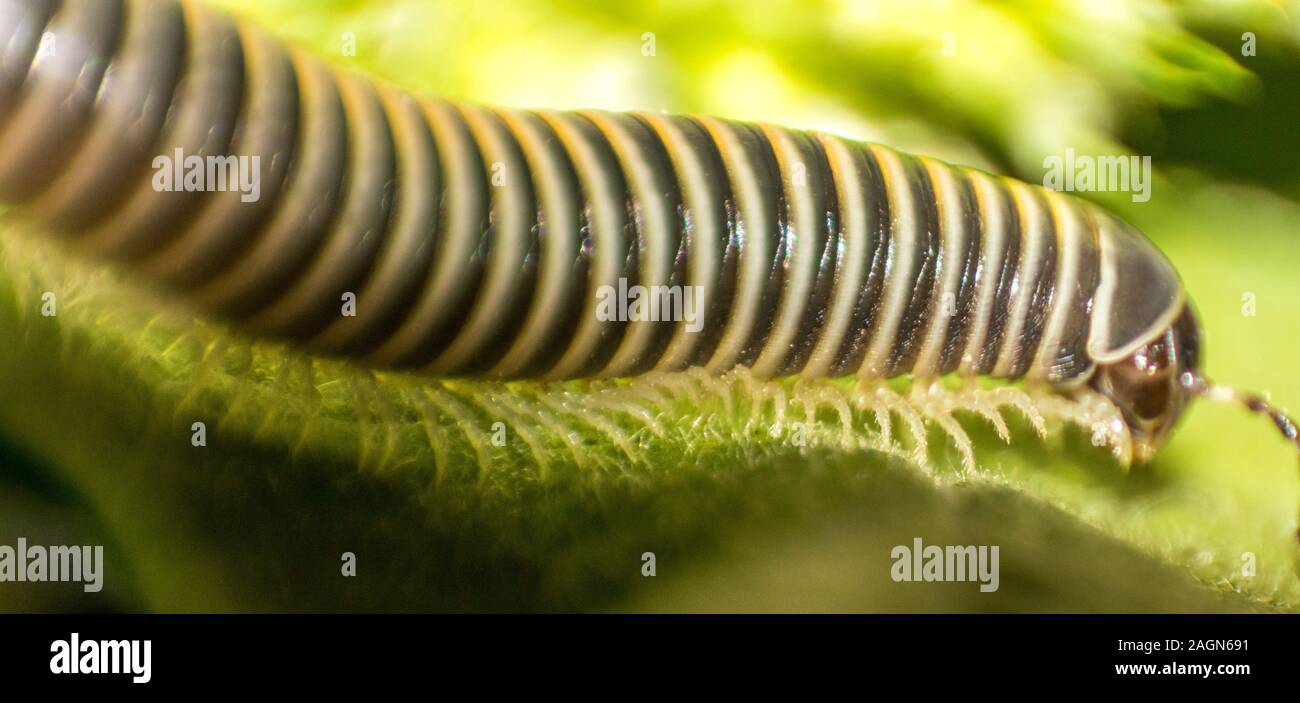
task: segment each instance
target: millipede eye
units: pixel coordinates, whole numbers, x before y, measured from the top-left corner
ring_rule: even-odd
[[[1145,376],[1155,376],[1164,372],[1170,365],[1170,360],[1169,348],[1163,337],[1158,340],[1142,347],[1133,355],[1134,366]]]

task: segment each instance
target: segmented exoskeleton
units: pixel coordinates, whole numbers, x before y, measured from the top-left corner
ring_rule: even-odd
[[[88,252],[125,264],[206,309],[258,333],[297,340],[316,350],[436,375],[505,378],[617,377],[698,367],[718,373],[743,365],[758,377],[855,375],[867,382],[908,374],[923,382],[947,374],[1029,380],[1071,394],[1100,393],[1121,413],[1139,456],[1149,456],[1166,436],[1189,398],[1209,388],[1197,371],[1198,327],[1174,269],[1144,237],[1087,202],[1011,180],[828,135],[703,117],[493,109],[413,97],[325,64],[198,4],[159,0],[0,0],[0,198],[17,203]],[[160,189],[159,157],[257,157],[260,194]],[[640,290],[678,315],[610,315],[597,302],[603,291]],[[698,290],[698,326],[682,319],[682,296]],[[340,299],[355,294],[359,315],[339,315]],[[1296,427],[1252,397],[1291,438]]]

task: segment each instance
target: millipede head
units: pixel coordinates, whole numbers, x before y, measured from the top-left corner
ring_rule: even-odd
[[[1111,400],[1121,412],[1133,438],[1134,458],[1140,462],[1149,460],[1166,440],[1186,406],[1192,398],[1203,394],[1205,382],[1199,372],[1199,327],[1191,306],[1187,304],[1173,324],[1130,354],[1117,360],[1099,364],[1090,381],[1093,388]]]

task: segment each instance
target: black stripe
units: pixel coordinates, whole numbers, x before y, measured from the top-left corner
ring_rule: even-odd
[[[871,342],[878,327],[876,323],[883,301],[885,284],[892,272],[893,251],[896,245],[893,237],[890,204],[883,174],[872,150],[865,145],[851,143],[850,149],[863,167],[863,182],[867,236],[865,257],[869,264],[868,272],[857,294],[846,335],[831,370],[832,375],[841,375],[856,372],[862,365]]]
[[[1093,219],[1086,209],[1071,201],[1066,205],[1066,216],[1077,217],[1084,236],[1079,259],[1076,285],[1073,291],[1062,291],[1061,295],[1071,295],[1071,301],[1067,319],[1048,376],[1049,380],[1055,382],[1076,378],[1093,366],[1086,350],[1087,341],[1091,326],[1091,311],[1100,276],[1099,244]]]
[[[654,183],[648,187],[659,202],[637,202],[638,224],[645,208],[656,207],[664,209],[664,219],[668,224],[666,235],[676,239],[669,242],[668,248],[672,253],[668,281],[655,284],[673,286],[681,293],[680,287],[686,278],[686,248],[688,240],[683,229],[678,224],[682,200],[679,185],[666,148],[656,131],[637,115],[615,115],[614,119],[622,121],[642,148],[642,153],[654,171]],[[648,346],[644,348],[638,361],[627,373],[639,374],[650,370],[657,364],[671,341],[680,323],[667,314],[653,324],[657,327]],[[629,166],[623,165],[625,175]]]
[[[610,284],[617,286],[617,277],[626,278],[629,288],[639,282],[638,256],[639,246],[639,232],[629,216],[631,207],[626,181],[617,166],[617,156],[602,131],[585,116],[574,113],[565,114],[597,153],[596,158],[603,162],[596,166],[615,183],[614,190],[622,195],[623,227],[625,234],[625,248],[619,251],[623,261],[622,270]],[[599,341],[585,366],[580,367],[576,375],[581,376],[591,375],[603,369],[614,356],[626,332],[627,323],[623,321],[602,322]],[[603,198],[605,194],[594,194],[590,189],[596,181],[595,174],[585,173],[580,161],[572,159],[582,187],[585,220],[588,224],[584,237],[583,250],[592,252],[609,246],[594,229],[593,194]],[[597,299],[598,282],[591,278],[583,305],[594,306]]]
[[[412,122],[411,126],[420,131],[413,144],[400,141],[397,127],[390,128],[390,136],[396,145],[391,203],[387,210],[385,228],[387,234],[375,249],[371,267],[353,289],[360,298],[372,288],[369,278],[389,253],[388,247],[398,246],[397,224],[402,223],[404,210],[430,198],[434,194],[414,191],[418,184],[418,179],[403,180],[406,171],[402,162],[440,165],[435,144],[422,110],[404,102],[392,105],[380,95],[381,109],[390,126]],[[393,334],[417,300],[433,259],[431,253],[419,255],[426,275],[388,283],[393,289],[388,302],[382,308],[373,303],[367,306],[367,322],[333,351],[348,355],[361,356],[374,349]],[[407,111],[405,115],[394,115],[391,108]],[[438,187],[442,187],[440,177]]]
[[[740,158],[742,168],[749,168],[758,184],[759,202],[751,205],[765,210],[772,225],[772,232],[756,232],[750,223],[745,223],[743,210],[738,209],[738,221],[743,230],[745,238],[766,237],[773,247],[766,265],[768,275],[760,295],[760,303],[748,337],[736,361],[736,365],[750,366],[761,354],[770,336],[782,298],[785,269],[790,256],[787,205],[781,184],[778,163],[771,146],[758,128],[747,124],[729,123],[739,134],[744,154]],[[742,244],[742,257],[745,248]]]
[[[1020,340],[1017,345],[1017,353],[1008,378],[1018,378],[1024,376],[1031,367],[1038,350],[1044,329],[1049,318],[1055,293],[1056,275],[1059,256],[1055,223],[1044,197],[1033,188],[1027,188],[1027,195],[1039,202],[1044,245],[1040,255],[1042,264],[1035,280],[1023,282],[1032,291]]]
[[[460,375],[481,374],[494,366],[505,354],[524,323],[538,280],[538,258],[539,248],[535,228],[528,226],[526,254],[517,267],[517,283],[511,287],[511,295],[505,302],[506,307],[493,311],[493,316],[504,320],[492,334],[474,345],[479,353],[460,368],[451,372]],[[507,165],[505,176],[508,182],[514,178],[526,187],[524,201],[530,203],[534,217],[537,210],[537,198],[527,171],[524,154],[515,137],[498,115],[486,110],[481,113],[484,120],[497,134],[502,143],[501,163]],[[501,215],[497,194],[506,192],[508,186],[494,187],[490,183],[492,164],[488,163],[484,176],[489,182],[490,206],[486,230],[483,237],[481,250],[486,268],[490,269],[501,226],[497,220]],[[519,169],[509,167],[512,161]],[[491,156],[485,154],[485,161]]]
[[[914,244],[916,250],[912,271],[896,271],[891,275],[901,275],[913,282],[911,296],[900,320],[890,358],[885,367],[885,377],[891,377],[911,371],[914,366],[924,339],[927,323],[933,311],[935,289],[944,265],[937,207],[932,184],[923,165],[913,157],[898,154],[908,176],[907,182],[899,186],[912,188],[917,228]]]
[[[806,365],[826,320],[829,305],[839,266],[840,230],[838,205],[827,157],[819,140],[804,132],[790,132],[791,136],[799,146],[805,171],[805,185],[809,190],[816,217],[815,226],[820,230],[811,232],[795,232],[795,236],[814,236],[823,241],[815,261],[803,260],[799,265],[817,267],[807,301],[800,301],[802,317],[791,345],[791,349],[781,374],[795,374]]]
[[[704,243],[716,247],[719,256],[716,280],[689,281],[690,285],[713,286],[709,293],[710,305],[704,313],[704,318],[697,345],[689,361],[690,365],[704,365],[713,356],[729,323],[729,314],[734,303],[741,245],[737,228],[737,208],[719,148],[708,131],[693,118],[679,118],[678,123],[686,134],[686,139],[702,163],[703,177],[710,179],[721,192],[721,222],[714,222],[721,237],[716,243]],[[689,210],[683,203],[681,214],[685,241],[693,241],[698,232],[695,220],[700,214]]]
[[[1012,302],[1020,288],[1019,271],[1024,232],[1020,224],[1019,213],[1014,200],[1003,183],[992,180],[997,197],[1003,202],[1003,226],[1006,230],[1004,251],[995,268],[987,273],[997,277],[997,286],[989,315],[984,343],[979,351],[980,357],[973,368],[974,372],[981,375],[992,373],[996,365],[1009,323]]]
[[[961,199],[962,224],[965,235],[964,257],[961,262],[962,270],[954,303],[954,314],[949,320],[938,365],[938,375],[954,372],[960,366],[961,357],[971,333],[971,326],[974,321],[979,289],[982,278],[981,264],[983,243],[981,218],[976,203],[973,185],[967,176],[959,169],[949,168],[950,173],[955,180]]]
[[[583,294],[587,288],[590,254],[586,246],[579,246],[576,257],[570,264],[570,273],[565,280],[550,283],[539,273],[539,284],[559,285],[565,289],[562,299],[569,302],[560,309],[541,311],[543,315],[549,316],[543,341],[532,359],[518,371],[520,376],[533,376],[540,375],[551,369],[567,349],[566,341],[572,340],[584,312]],[[542,200],[543,186],[538,182],[543,169],[531,169],[537,201],[535,232],[544,258],[551,241],[558,238],[581,236],[584,243],[590,240],[589,226],[582,211],[582,198],[572,160],[562,148],[558,137],[549,124],[534,113],[523,112],[520,119],[528,120],[540,134],[546,148],[552,148],[554,152],[550,157],[538,156],[552,159],[561,179],[569,186],[575,199],[565,204],[571,211],[579,228],[578,232],[559,231],[545,217],[545,206]]]
[[[449,204],[455,199],[453,192],[470,188],[479,190],[486,205],[487,180],[479,176],[487,172],[479,146],[472,137],[462,115],[449,105],[438,103],[421,110],[421,116],[438,142],[462,147],[467,160],[466,171],[475,174],[469,179],[453,169],[455,162],[449,155],[441,160],[441,190],[436,230],[433,234],[435,251],[433,261],[439,261],[450,254],[445,251],[447,239],[452,235]],[[462,277],[465,284],[457,300],[445,301],[451,312],[441,324],[427,331],[423,342],[395,363],[400,367],[410,368],[427,366],[447,348],[464,326],[481,289],[484,277],[484,269],[481,249],[477,249],[465,266],[455,271],[451,275]],[[448,134],[429,119],[429,110],[439,110],[449,121],[454,134]],[[486,229],[487,206],[479,212],[480,224],[479,231]],[[340,191],[340,198],[346,191],[346,184]]]

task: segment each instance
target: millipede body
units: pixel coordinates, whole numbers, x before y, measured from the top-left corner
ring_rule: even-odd
[[[497,109],[416,97],[327,64],[198,3],[163,0],[0,0],[0,199],[17,204],[83,252],[114,261],[243,329],[380,366],[451,376],[538,378],[618,377],[699,367],[718,373],[743,365],[757,376],[856,376],[864,380],[988,375],[1103,395],[1120,410],[1143,457],[1158,447],[1197,388],[1198,328],[1176,272],[1148,240],[1120,220],[1079,199],[1007,179],[829,135],[706,117]],[[621,304],[630,291],[654,304],[637,314],[608,314],[611,291]],[[215,179],[257,182],[255,190],[213,187]],[[339,313],[350,295],[357,314]]]

